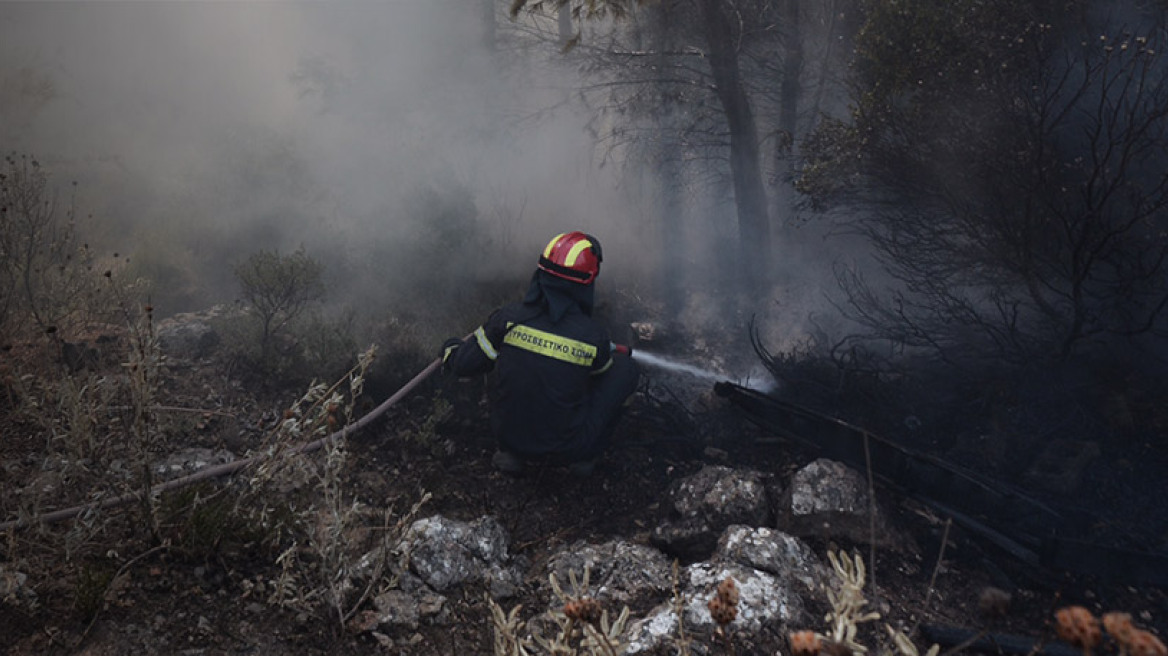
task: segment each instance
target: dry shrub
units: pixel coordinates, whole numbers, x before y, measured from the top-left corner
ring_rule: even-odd
[[[550,585],[561,606],[547,610],[530,625],[519,617],[520,605],[506,612],[487,594],[486,600],[491,610],[494,629],[494,652],[496,656],[521,656],[539,653],[552,654],[586,654],[594,656],[615,656],[623,650],[623,637],[630,615],[628,607],[624,607],[615,619],[610,619],[608,612],[598,601],[587,594],[590,570],[586,567],[582,579],[578,579],[574,571],[569,572],[570,591],[565,591],[554,574],[549,575]],[[552,631],[547,636],[535,626],[551,625]]]

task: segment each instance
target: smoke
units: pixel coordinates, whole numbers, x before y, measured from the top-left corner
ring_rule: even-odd
[[[606,318],[645,319],[639,313],[670,313],[692,333],[720,331],[718,350],[749,349],[746,327],[753,314],[773,315],[759,324],[784,348],[803,336],[809,306],[823,304],[822,240],[798,235],[775,261],[787,273],[772,297],[734,305],[740,276],[736,220],[730,189],[675,175],[677,188],[664,195],[651,156],[630,167],[595,137],[607,119],[578,102],[582,76],[552,39],[525,17],[512,23],[501,0],[418,0],[410,2],[0,2],[0,149],[35,154],[64,189],[75,179],[77,207],[95,218],[81,228],[102,253],[129,255],[129,272],[152,280],[151,301],[161,316],[233,300],[238,292],[233,267],[259,249],[304,250],[324,263],[329,302],[378,315],[427,321],[467,306],[475,316],[452,317],[451,333],[474,326],[485,306],[521,293],[539,250],[557,232],[578,228],[600,237],[606,257],[597,295],[602,303],[634,305]],[[663,288],[685,295],[661,304]]]
[[[209,286],[228,298],[233,292],[229,265],[260,248],[292,249],[302,245],[341,277],[336,286],[371,287],[350,277],[375,274],[383,266],[381,286],[435,282],[419,271],[418,281],[383,279],[403,274],[379,257],[400,260],[406,244],[441,236],[478,242],[442,244],[455,260],[473,259],[474,268],[514,269],[516,254],[528,256],[554,233],[575,226],[602,234],[621,217],[620,202],[606,173],[596,171],[581,117],[567,111],[522,122],[562,99],[573,80],[547,78],[535,67],[503,66],[513,45],[490,30],[507,19],[486,20],[485,3],[446,1],[381,3],[186,3],[152,2],[3,3],[0,7],[0,148],[33,154],[50,167],[57,183],[79,182],[77,204],[96,216],[90,236],[111,251],[132,252],[149,270],[169,269],[172,285]],[[450,217],[443,207],[427,207],[422,200],[451,194],[469,196],[471,217]],[[478,231],[458,231],[458,220],[476,223]],[[450,218],[454,226],[426,225]]]

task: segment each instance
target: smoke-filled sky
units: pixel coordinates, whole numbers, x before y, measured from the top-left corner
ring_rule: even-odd
[[[8,2],[0,3],[0,149],[35,155],[48,164],[58,181],[78,180],[78,204],[109,228],[108,243],[149,234],[152,226],[186,238],[194,260],[208,255],[197,250],[216,247],[196,227],[236,236],[255,248],[311,246],[320,229],[358,244],[402,228],[419,186],[469,189],[482,221],[504,246],[529,249],[561,230],[578,227],[603,233],[605,226],[622,224],[613,183],[594,166],[592,146],[583,129],[586,117],[570,110],[542,113],[565,98],[571,72],[554,68],[555,48],[517,50],[503,6],[497,6],[497,52],[488,55],[485,3],[468,0],[403,0],[384,2]]]
[[[7,140],[21,148],[52,152],[53,157],[117,158],[121,167],[167,178],[184,175],[222,156],[221,150],[254,134],[289,140],[308,157],[341,158],[369,163],[386,159],[387,149],[418,151],[427,140],[433,146],[473,114],[467,106],[480,91],[471,87],[487,68],[485,58],[471,53],[477,16],[449,10],[450,3],[418,2],[366,3],[83,2],[79,3],[35,2],[0,4],[0,28],[10,75],[46,82],[49,98],[12,98],[30,85],[5,81]]]
[[[736,222],[728,198],[685,203],[685,216],[662,218],[651,178],[610,159],[585,128],[595,116],[575,102],[579,78],[553,39],[531,38],[533,17],[507,18],[508,0],[423,0],[280,2],[93,1],[78,2],[0,2],[0,150],[34,155],[47,165],[59,185],[77,180],[76,203],[82,215],[93,213],[84,237],[106,254],[130,255],[130,274],[152,281],[151,301],[163,316],[233,299],[239,291],[233,267],[261,248],[288,252],[301,246],[324,264],[330,299],[363,309],[405,313],[434,298],[457,304],[471,292],[457,284],[469,275],[522,282],[534,267],[536,254],[552,235],[572,228],[593,232],[604,244],[606,273],[600,278],[600,294],[613,300],[617,288],[649,303],[665,283],[686,288],[686,323],[726,328],[727,277],[717,278],[705,298],[688,285],[735,271]],[[778,307],[786,319],[779,332],[790,337],[809,310],[788,294],[779,305],[760,297],[758,311]],[[777,264],[804,277],[821,258],[788,249]],[[685,253],[662,253],[662,231],[686,222]],[[800,295],[820,304],[819,282],[791,285]],[[467,216],[478,232],[471,235],[459,221]]]

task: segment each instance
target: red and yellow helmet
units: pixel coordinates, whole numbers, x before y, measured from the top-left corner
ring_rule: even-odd
[[[578,231],[558,234],[548,244],[539,258],[539,268],[553,275],[582,284],[592,284],[599,272],[599,267],[602,260],[601,244],[594,237]]]

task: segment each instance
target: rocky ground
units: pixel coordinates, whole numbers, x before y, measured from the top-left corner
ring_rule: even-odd
[[[829,590],[840,586],[828,553],[858,555],[866,563],[866,605],[882,618],[859,625],[858,641],[879,652],[894,649],[885,625],[908,632],[923,652],[930,640],[918,630],[925,625],[983,629],[1049,643],[1054,608],[1080,602],[1095,611],[1125,610],[1141,625],[1162,631],[1168,612],[1163,589],[1106,583],[1056,572],[1041,577],[890,491],[878,490],[879,523],[872,546],[865,477],[757,429],[707,391],[707,382],[648,370],[646,383],[618,432],[615,446],[591,477],[576,478],[555,467],[534,468],[518,479],[492,470],[481,383],[432,379],[367,429],[351,436],[338,480],[344,504],[318,507],[316,517],[329,507],[355,508],[356,521],[341,538],[343,573],[319,575],[330,556],[318,543],[277,541],[223,514],[196,515],[190,508],[210,508],[176,492],[157,531],[143,531],[133,508],[110,520],[80,563],[59,560],[68,525],[43,533],[12,530],[3,570],[0,643],[9,654],[490,654],[500,633],[494,613],[511,614],[511,634],[555,639],[566,602],[594,598],[612,621],[629,608],[613,653],[788,654],[787,634],[800,628],[828,632]],[[174,358],[167,368],[164,405],[202,408],[214,396],[217,411],[191,417],[175,468],[241,456],[294,398],[295,392],[259,389],[234,379],[214,358]],[[38,444],[21,438],[23,427],[10,416],[4,422],[5,489],[24,490]],[[718,584],[729,577],[737,583],[739,598],[735,620],[720,630],[707,607]],[[197,486],[199,499],[232,499],[248,481],[242,475]],[[801,494],[831,500],[828,506],[811,508],[798,526],[789,520]],[[344,622],[328,604],[328,587],[342,591]],[[986,602],[990,587],[1009,594],[1009,606]],[[308,485],[288,493],[297,500],[328,491]],[[575,591],[570,582],[588,570],[589,586]],[[28,556],[40,546],[52,562]],[[562,597],[549,580],[555,573]]]

